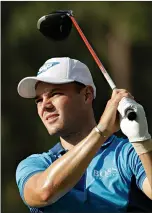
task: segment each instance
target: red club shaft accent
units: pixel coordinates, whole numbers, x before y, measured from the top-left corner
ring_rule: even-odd
[[[112,89],[115,89],[116,87],[116,86],[111,78],[102,64],[95,52],[88,41],[81,29],[73,16],[69,15],[70,19],[71,17],[72,22],[79,33],[80,35],[87,47],[94,59],[101,71],[109,84]]]

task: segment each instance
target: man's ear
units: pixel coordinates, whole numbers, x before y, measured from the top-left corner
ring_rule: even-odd
[[[89,103],[93,101],[94,97],[94,92],[92,87],[91,86],[87,86],[84,88],[84,92],[85,98],[86,103]]]

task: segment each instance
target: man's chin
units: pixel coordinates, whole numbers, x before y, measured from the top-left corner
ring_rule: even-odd
[[[49,135],[54,136],[61,136],[61,134],[62,130],[58,128],[50,128],[52,129],[48,129],[48,131]]]

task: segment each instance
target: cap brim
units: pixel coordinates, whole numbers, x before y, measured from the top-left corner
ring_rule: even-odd
[[[42,78],[34,77],[27,77],[23,79],[19,82],[18,87],[18,92],[21,97],[28,98],[35,98],[36,96],[35,86],[38,81],[45,82],[45,83],[58,84],[63,84],[67,83],[74,82],[74,80],[68,79],[64,79],[60,80],[55,78],[41,77]]]

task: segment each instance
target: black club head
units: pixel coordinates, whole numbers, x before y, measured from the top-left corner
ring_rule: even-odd
[[[40,18],[37,23],[37,27],[41,33],[45,36],[50,39],[57,40],[62,40],[68,37],[71,31],[72,26],[72,22],[68,14],[71,14],[71,11],[56,11]]]

